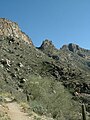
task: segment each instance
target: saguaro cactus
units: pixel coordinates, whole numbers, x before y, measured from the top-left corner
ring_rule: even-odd
[[[83,120],[86,120],[86,109],[84,104],[82,104],[82,116]]]

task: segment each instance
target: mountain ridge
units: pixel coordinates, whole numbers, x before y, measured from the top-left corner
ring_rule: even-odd
[[[46,39],[42,44],[40,47],[35,47],[31,39],[27,37],[27,35],[20,30],[19,30],[18,26],[14,23],[5,19],[1,19],[0,26],[2,26],[2,20],[4,23],[3,22],[4,27],[0,27],[0,93],[7,92],[14,96],[17,101],[22,101],[27,102],[31,106],[33,111],[40,114],[46,114],[46,116],[49,112],[53,118],[53,119],[60,120],[71,120],[69,119],[76,120],[80,120],[81,116],[80,117],[81,111],[80,107],[81,103],[85,103],[86,107],[88,114],[90,113],[90,109],[89,105],[90,101],[90,95],[89,97],[90,91],[90,51],[82,48],[77,45],[71,43],[71,44],[64,46],[60,49],[55,48],[55,47],[52,42]],[[13,34],[10,30],[10,33],[8,30],[12,24],[16,25],[16,29]],[[22,37],[24,33],[25,37]],[[4,31],[3,33],[2,35],[2,31]],[[76,107],[78,104],[78,108]],[[5,24],[8,23],[9,25]]]

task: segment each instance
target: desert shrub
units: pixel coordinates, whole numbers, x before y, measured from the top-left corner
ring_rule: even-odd
[[[32,109],[34,112],[39,114],[42,115],[46,114],[47,110],[45,108],[41,103],[37,101],[33,101],[31,105]]]
[[[78,102],[77,104],[72,100],[72,96],[64,87],[61,82],[56,81],[49,78],[43,78],[35,76],[31,76],[27,82],[24,87],[24,93],[27,89],[28,92],[26,93],[29,95],[30,99],[29,103],[33,111],[40,114],[47,114],[47,115],[51,113],[51,114],[53,118],[58,120],[60,119],[65,120],[63,119],[67,120],[71,120],[69,119],[75,120],[79,118],[78,116],[78,112],[80,112],[80,108],[78,107],[77,109]]]

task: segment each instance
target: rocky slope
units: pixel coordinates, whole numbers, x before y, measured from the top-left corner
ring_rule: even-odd
[[[31,39],[21,31],[19,27],[16,23],[3,18],[1,18],[0,21],[0,93],[5,93],[7,92],[13,96],[14,96],[16,100],[20,102],[21,101],[28,102],[28,103],[33,111],[39,114],[43,114],[48,115],[54,119],[61,120],[80,120],[81,116],[81,103],[82,103],[86,104],[86,108],[89,115],[90,112],[90,105],[89,107],[90,99],[90,50],[88,50],[81,48],[77,45],[71,43],[68,45],[64,45],[60,50],[56,49],[52,42],[52,41],[47,40],[43,41],[42,45],[38,48],[36,48],[33,44]]]
[[[21,39],[27,42],[27,43],[32,45],[32,41],[30,39],[25,33],[21,31],[17,23],[13,22],[11,22],[11,21],[4,18],[0,18],[0,38],[1,36],[4,37],[8,37],[14,39]]]

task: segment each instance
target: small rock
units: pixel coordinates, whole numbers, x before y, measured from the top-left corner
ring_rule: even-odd
[[[20,67],[23,67],[23,64],[22,63],[18,63],[19,68]]]

